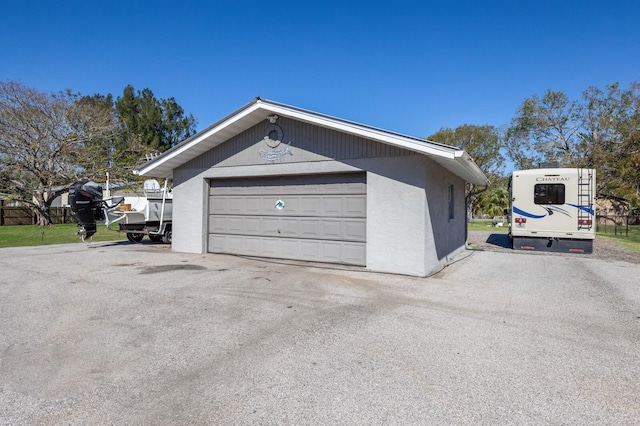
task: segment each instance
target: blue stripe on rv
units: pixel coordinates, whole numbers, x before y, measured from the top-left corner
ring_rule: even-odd
[[[513,207],[513,212],[520,215],[530,218],[541,219],[539,218],[543,218],[547,215],[535,215],[524,211],[514,206]]]
[[[568,203],[568,205],[582,210],[590,214],[590,215],[594,215],[595,214],[594,210],[587,207]]]

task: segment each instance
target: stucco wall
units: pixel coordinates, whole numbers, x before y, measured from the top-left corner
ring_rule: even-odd
[[[427,274],[429,266],[425,264],[425,253],[428,249],[430,237],[426,228],[427,223],[425,219],[427,215],[425,189],[425,158],[421,156],[414,157],[377,159],[377,161],[366,161],[363,165],[367,170],[367,268],[377,271],[423,276]]]
[[[177,252],[198,253],[206,253],[207,223],[208,182],[203,177],[203,170],[191,169],[174,170],[173,186],[172,239],[172,250]]]
[[[261,143],[255,139],[263,130],[246,132],[247,141],[237,140],[233,143],[246,147],[235,155],[229,152],[221,156],[210,152],[174,171],[173,251],[203,253],[207,251],[207,199],[209,179],[235,177],[350,172],[367,171],[367,268],[376,271],[421,276],[425,276],[438,269],[450,255],[464,247],[465,230],[464,211],[464,182],[453,174],[425,156],[395,149],[391,152],[370,142],[355,141],[353,147],[339,147],[346,157],[338,161],[326,157],[325,152],[330,149],[318,142],[293,141],[294,155],[284,158],[282,163],[267,164],[256,161],[258,149],[263,149]],[[455,218],[449,221],[448,186],[454,184],[455,206]],[[339,137],[334,137],[325,144],[335,144]],[[315,151],[314,146],[323,146],[321,154]],[[353,158],[365,153],[369,158]],[[244,157],[249,164],[241,164]],[[303,130],[298,126],[298,133],[303,134]],[[351,143],[347,140],[340,143]]]
[[[428,212],[427,217],[428,223],[427,228],[431,228],[429,232],[433,235],[433,244],[427,254],[426,262],[441,265],[464,248],[466,236],[466,227],[465,182],[432,161],[426,170],[427,175],[425,186]],[[451,184],[454,189],[454,200],[453,219],[449,218],[448,188]]]

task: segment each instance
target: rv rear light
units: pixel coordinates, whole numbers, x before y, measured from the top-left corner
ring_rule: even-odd
[[[515,218],[515,223],[519,224],[523,224],[526,223],[526,218]]]
[[[526,250],[534,250],[534,247],[532,246],[521,246],[521,249]]]
[[[582,249],[569,249],[569,252],[572,253],[584,253],[584,250]]]
[[[592,225],[592,220],[590,219],[580,219],[579,221],[579,225],[588,225],[588,226]]]

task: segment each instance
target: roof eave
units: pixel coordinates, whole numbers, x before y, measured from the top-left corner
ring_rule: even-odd
[[[218,133],[224,129],[237,122],[259,108],[258,103],[261,99],[257,98],[251,102],[205,129],[188,138],[174,147],[150,161],[141,167],[134,170],[133,173],[142,176],[163,177],[168,178],[172,177],[174,167],[166,167],[171,160],[179,156],[213,135]],[[196,157],[192,156],[189,159]]]
[[[465,151],[452,147],[409,136],[399,134],[341,119],[258,98],[205,129],[182,142],[134,171],[137,175],[167,178],[172,178],[174,168],[222,143],[231,137],[274,114],[368,139],[423,154],[431,158],[470,183],[482,185],[489,184],[486,177]]]
[[[490,186],[490,181],[475,162],[471,156],[467,152],[463,150],[457,150],[455,154],[455,158],[457,162],[465,172],[464,175],[461,175],[467,182],[475,185],[486,186]]]

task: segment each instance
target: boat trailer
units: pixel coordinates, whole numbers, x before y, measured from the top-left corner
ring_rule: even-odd
[[[119,232],[125,232],[128,240],[135,243],[141,242],[145,235],[154,242],[172,243],[172,193],[168,186],[168,179],[161,188],[157,181],[152,179],[144,182],[142,195],[112,197],[108,194],[103,198],[102,185],[92,181],[82,181],[74,183],[70,188],[69,199],[72,211],[76,217],[79,229],[77,233],[83,241],[90,240],[97,230],[96,223],[103,223],[107,226],[117,223]]]

